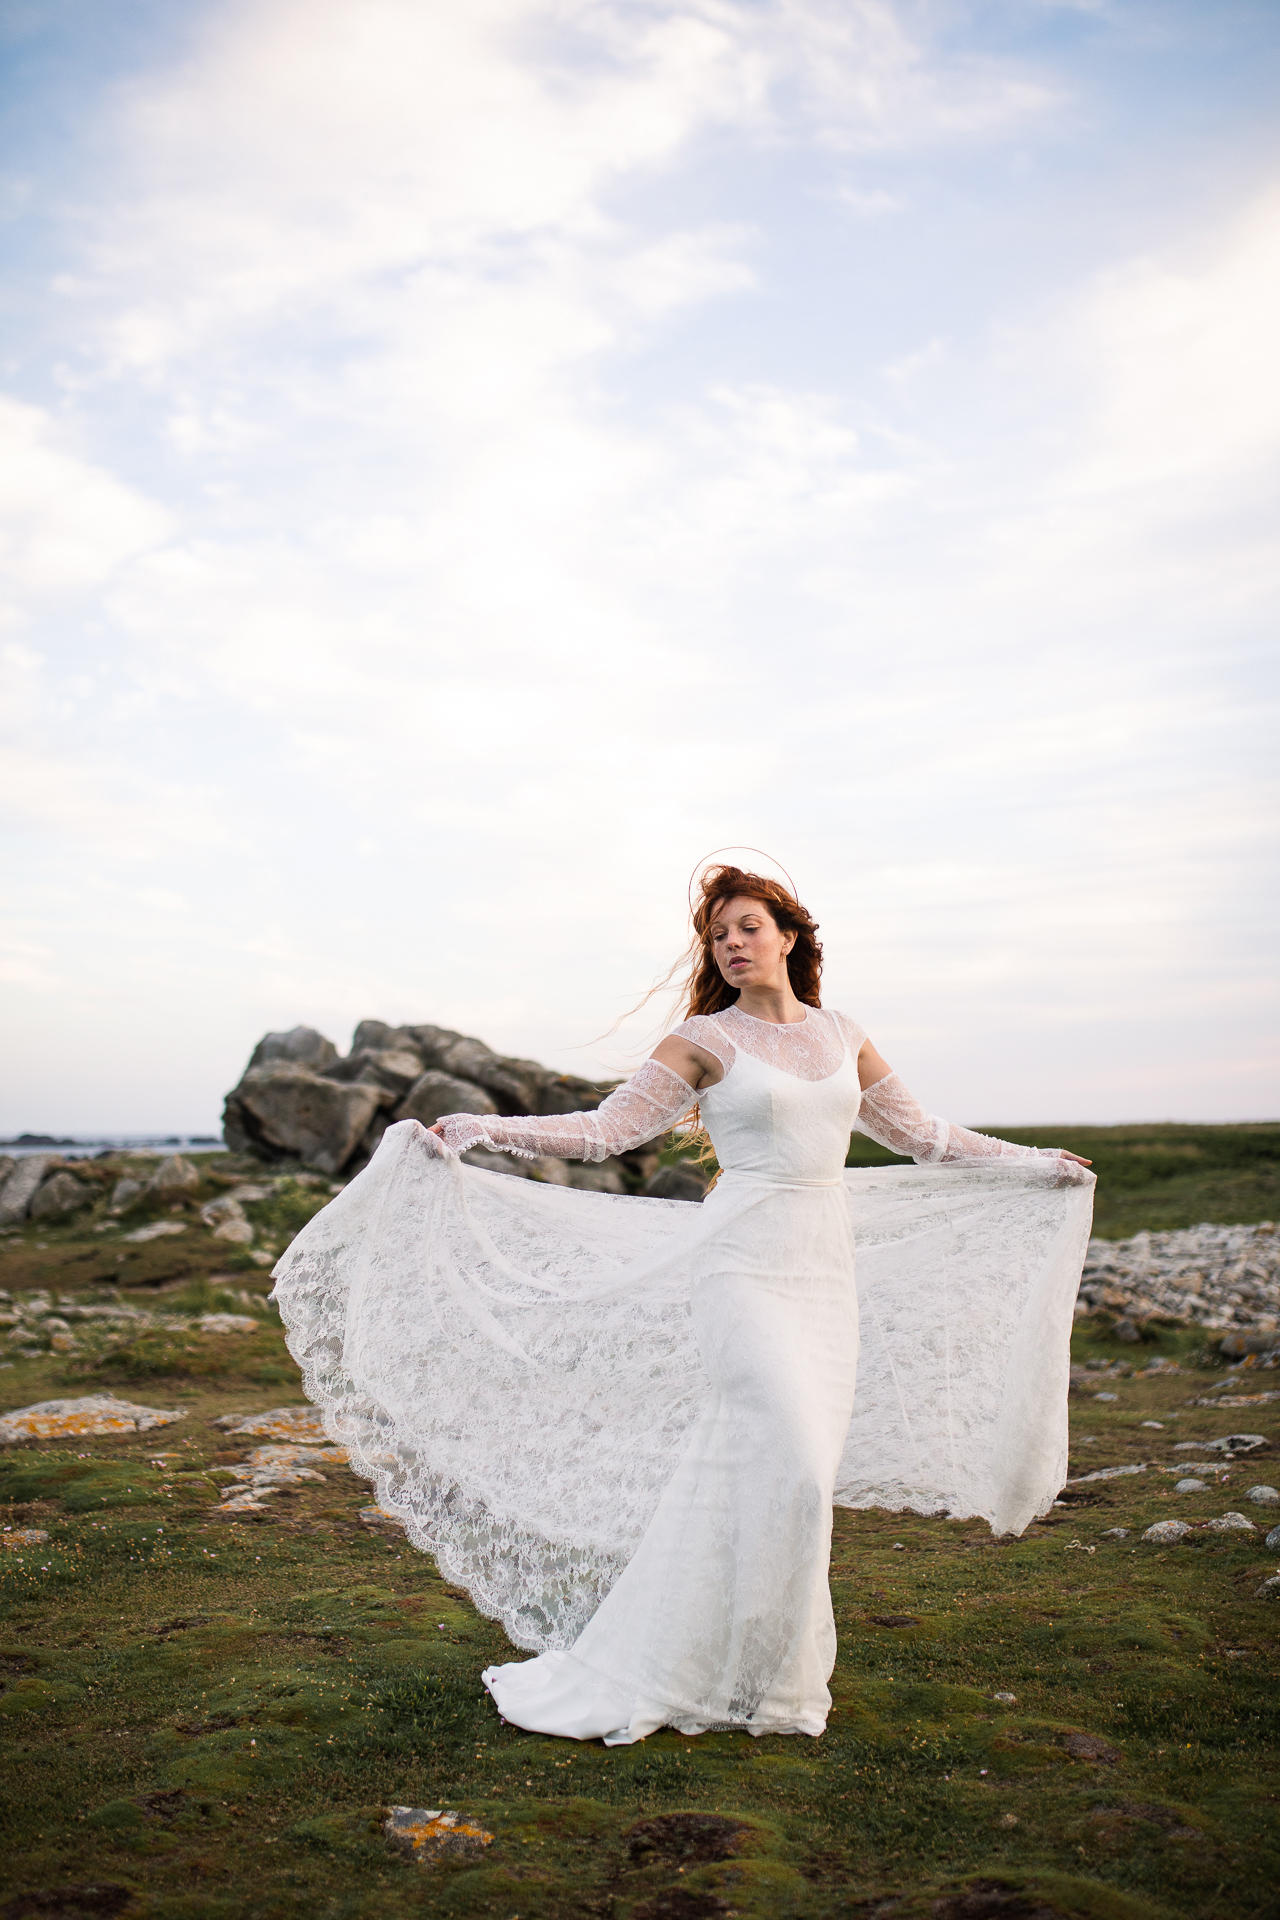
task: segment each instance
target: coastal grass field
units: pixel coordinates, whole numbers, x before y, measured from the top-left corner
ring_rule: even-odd
[[[216,1474],[255,1444],[226,1435],[213,1420],[303,1400],[278,1324],[262,1315],[257,1332],[199,1335],[151,1329],[96,1357],[43,1353],[0,1371],[0,1408],[106,1389],[186,1416],[152,1434],[15,1445],[0,1453],[0,1525],[47,1532],[47,1542],[0,1551],[0,1920],[34,1916],[245,1916],[252,1920],[392,1920],[401,1915],[696,1920],[696,1916],[852,1916],[901,1920],[1254,1920],[1280,1909],[1275,1657],[1280,1604],[1256,1593],[1280,1565],[1263,1536],[1280,1512],[1248,1502],[1250,1485],[1280,1480],[1280,1400],[1214,1406],[1221,1365],[1202,1331],[1166,1327],[1134,1357],[1098,1322],[1079,1323],[1076,1357],[1114,1361],[1123,1373],[1072,1392],[1071,1474],[1146,1462],[1147,1472],[1090,1484],[1015,1542],[997,1542],[981,1523],[838,1511],[832,1580],[840,1643],[830,1727],[822,1739],[660,1733],[629,1749],[544,1739],[501,1724],[478,1680],[483,1666],[512,1656],[505,1637],[391,1528],[360,1519],[370,1489],[341,1466],[268,1502],[269,1517],[221,1515]],[[125,1247],[93,1217],[24,1229],[0,1254],[0,1287],[101,1297],[104,1287],[151,1308],[229,1307],[270,1282],[248,1253],[194,1232]],[[1172,1492],[1177,1445],[1246,1430],[1267,1443],[1192,1495]],[[384,1835],[386,1810],[397,1805],[457,1813],[453,1841],[412,1858]],[[1157,1518],[1207,1519],[1235,1508],[1258,1523],[1254,1533],[1198,1533],[1174,1548],[1142,1545],[1139,1532]],[[252,1209],[262,1243],[282,1242],[325,1197],[298,1186]],[[1172,1176],[1116,1140],[1169,1205],[1177,1186],[1212,1179],[1210,1149],[1197,1146]],[[1273,1173],[1246,1142],[1237,1176],[1264,1199]],[[1280,1375],[1259,1371],[1240,1390],[1262,1395]],[[1123,1231],[1170,1222],[1135,1212]],[[1143,1190],[1116,1180],[1118,1204]]]

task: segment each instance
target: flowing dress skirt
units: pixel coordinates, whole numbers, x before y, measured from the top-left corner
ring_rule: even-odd
[[[633,1740],[658,1725],[821,1731],[835,1640],[826,1575],[832,1502],[984,1517],[1000,1532],[1018,1532],[1053,1500],[1065,1471],[1068,1334],[1092,1206],[1089,1188],[1059,1185],[1052,1161],[872,1170],[807,1185],[727,1172],[703,1205],[584,1192],[483,1172],[437,1157],[413,1121],[391,1127],[372,1163],[296,1240],[277,1267],[277,1297],[310,1398],[407,1532],[525,1650],[557,1657],[490,1670],[490,1686],[515,1719],[565,1733]]]

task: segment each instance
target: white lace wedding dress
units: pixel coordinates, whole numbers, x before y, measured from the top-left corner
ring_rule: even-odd
[[[926,1116],[894,1074],[861,1094],[856,1064],[862,1030],[826,1009],[782,1028],[733,1010],[688,1021],[679,1031],[721,1062],[724,1078],[696,1096],[723,1172],[702,1205],[589,1192],[472,1169],[456,1156],[470,1146],[598,1160],[657,1136],[690,1108],[694,1090],[652,1059],[593,1113],[535,1119],[456,1115],[446,1125],[447,1150],[413,1120],[391,1126],[371,1164],[300,1234],[276,1268],[276,1295],[309,1395],[410,1537],[535,1659],[489,1669],[484,1678],[505,1718],[535,1731],[629,1743],[660,1727],[820,1733],[836,1644],[827,1576],[833,1503],[985,1517],[998,1532],[1018,1532],[1053,1500],[1065,1472],[1069,1329],[1091,1218],[1092,1176],[1056,1154],[1012,1146]],[[924,1165],[845,1171],[853,1125]]]

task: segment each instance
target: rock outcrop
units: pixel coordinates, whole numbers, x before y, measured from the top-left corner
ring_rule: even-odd
[[[9,1162],[8,1173],[0,1173],[0,1227],[15,1225],[30,1218],[54,1218],[71,1213],[93,1202],[100,1194],[92,1171],[81,1162],[71,1162],[54,1152],[30,1154]]]
[[[1223,1341],[1223,1350],[1230,1357],[1267,1348],[1263,1335],[1276,1335],[1270,1345],[1280,1345],[1280,1236],[1269,1221],[1255,1226],[1203,1226],[1164,1232],[1142,1232],[1120,1243],[1091,1240],[1081,1282],[1080,1305],[1086,1310],[1118,1316],[1117,1333],[1140,1341],[1142,1324],[1150,1320],[1190,1321],[1212,1330],[1247,1329],[1254,1337],[1244,1346]]]
[[[254,1050],[242,1079],[226,1098],[223,1130],[228,1147],[267,1160],[298,1159],[331,1175],[351,1175],[368,1162],[389,1124],[412,1117],[429,1126],[446,1113],[553,1115],[597,1107],[611,1086],[557,1073],[532,1060],[500,1055],[479,1039],[429,1024],[396,1026],[365,1019],[355,1029],[350,1052],[343,1057],[326,1037],[306,1026],[264,1036]],[[465,1157],[475,1165],[525,1178],[612,1192],[652,1191],[680,1199],[700,1199],[706,1183],[693,1169],[659,1175],[657,1143],[601,1163],[525,1158],[475,1149]]]

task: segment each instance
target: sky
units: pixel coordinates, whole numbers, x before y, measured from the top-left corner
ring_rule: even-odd
[[[826,943],[825,1000],[857,1018],[929,1110],[975,1125],[1278,1117],[1276,634],[1280,602],[1280,12],[1266,0],[398,0],[6,0],[0,8],[0,981],[0,1130],[210,1129],[260,1033],[307,1022],[345,1047],[359,1018],[439,1022],[575,1073],[625,1072],[657,1038],[661,1005],[625,1017],[685,944],[689,871],[716,847],[758,846],[792,875]]]

